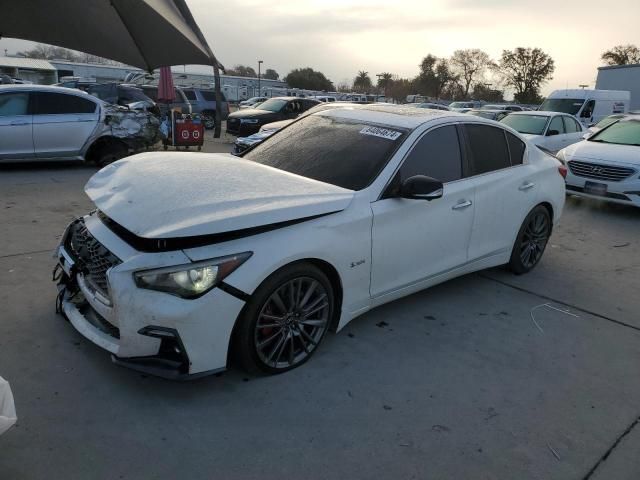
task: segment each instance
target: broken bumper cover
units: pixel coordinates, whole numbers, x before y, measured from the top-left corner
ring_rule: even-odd
[[[83,336],[112,354],[113,362],[145,373],[171,379],[189,379],[219,372],[226,368],[228,347],[233,325],[244,304],[241,300],[219,289],[214,289],[198,299],[188,300],[163,293],[138,288],[133,279],[133,271],[139,270],[138,265],[148,264],[151,259],[170,262],[172,257],[181,256],[175,252],[160,254],[140,254],[107,270],[108,294],[102,293],[90,276],[92,271],[70,247],[67,230],[57,251],[60,274],[58,281],[58,309]],[[96,234],[105,234],[98,219],[94,216],[86,218],[88,227],[93,226]]]

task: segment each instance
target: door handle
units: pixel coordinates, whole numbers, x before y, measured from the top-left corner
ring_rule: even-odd
[[[520,192],[521,191],[525,191],[535,186],[535,183],[529,182],[527,182],[523,184],[519,187]]]
[[[452,207],[452,210],[457,210],[464,209],[472,205],[472,203],[470,200],[466,200],[458,203]]]

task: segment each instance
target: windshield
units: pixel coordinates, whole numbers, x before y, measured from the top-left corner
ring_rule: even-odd
[[[602,129],[608,126],[625,117],[625,115],[611,115],[606,117],[596,124],[595,127]]]
[[[253,106],[260,110],[262,110],[274,112],[278,112],[286,105],[287,101],[282,99],[269,99],[258,105]]]
[[[473,106],[474,105],[467,102],[454,102],[449,105],[450,108],[469,108]]]
[[[519,132],[525,134],[542,135],[548,122],[549,118],[548,116],[538,115],[515,115],[511,114],[500,121]]]
[[[611,125],[588,138],[588,141],[611,144],[626,145],[640,146],[640,120],[631,120],[629,121],[620,121]]]
[[[542,104],[539,109],[539,111],[549,111],[567,113],[572,115],[576,115],[584,103],[584,99],[555,98],[549,99],[548,97]]]
[[[356,121],[327,117],[316,114],[302,118],[283,130],[275,134],[246,153],[243,158],[292,173],[351,190],[360,190],[368,186],[377,176],[406,136],[406,131],[395,127],[380,127]]]

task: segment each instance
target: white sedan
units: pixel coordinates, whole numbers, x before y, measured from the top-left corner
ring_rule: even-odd
[[[572,116],[567,114],[555,112],[525,111],[521,112],[513,112],[499,121],[521,133],[526,138],[539,147],[549,152],[554,153],[572,144],[582,140],[586,132],[581,124]]]
[[[507,263],[516,274],[530,271],[539,261],[564,205],[564,167],[505,126],[476,117],[456,113],[406,107],[374,105],[330,109],[303,117],[238,158],[227,154],[145,153],[114,163],[95,174],[84,188],[98,210],[73,222],[65,232],[58,250],[58,307],[82,335],[112,353],[116,363],[167,377],[203,375],[224,370],[231,354],[249,371],[279,373],[301,365],[316,351],[328,330],[340,331],[352,319],[377,306],[463,274]]]
[[[566,191],[571,194],[606,200],[612,202],[640,207],[640,116],[629,116],[618,120],[599,131],[587,139],[560,151],[557,155],[558,159],[569,167],[566,180]]]

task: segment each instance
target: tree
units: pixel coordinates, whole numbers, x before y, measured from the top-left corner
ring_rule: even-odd
[[[336,91],[342,93],[349,93],[353,91],[353,86],[348,79],[343,79],[342,81],[336,84]]]
[[[525,48],[519,47],[512,51],[508,50],[503,50],[499,65],[498,70],[503,79],[505,85],[511,87],[515,90],[514,98],[516,102],[523,103],[536,103],[540,97],[540,91],[541,85],[551,79],[555,68],[554,60],[547,54],[539,48]]]
[[[324,74],[309,67],[298,69],[293,70],[283,79],[291,88],[297,88],[321,91],[332,91],[334,88],[332,82],[326,78]]]
[[[504,102],[504,91],[497,89],[491,89],[491,84],[476,83],[473,88],[472,95],[471,95],[474,100],[478,100],[497,103],[501,103]]]
[[[486,69],[493,64],[488,54],[479,49],[467,49],[465,50],[456,50],[450,60],[452,70],[459,75],[463,90],[463,97],[467,99],[472,85],[481,79]]]
[[[415,87],[414,86],[413,81],[405,78],[395,78],[391,80],[390,84],[387,89],[387,96],[391,98],[396,102],[402,102],[406,101],[407,96],[413,93]]]
[[[49,60],[57,59],[71,61],[79,61],[80,59],[78,53],[65,48],[52,46],[44,44],[38,44],[33,48],[18,54],[28,58],[44,59]]]
[[[364,71],[359,71],[357,75],[354,80],[353,85],[354,90],[358,92],[365,93],[369,92],[372,88],[372,83],[370,78],[368,72]]]
[[[378,75],[377,85],[378,89],[382,90],[385,96],[387,95],[388,88],[389,88],[392,82],[393,76],[390,72],[384,72]]]
[[[616,46],[611,49],[606,51],[601,55],[601,59],[608,65],[619,65],[636,64],[640,63],[640,50],[637,46],[630,44],[626,45],[620,45]]]
[[[273,69],[270,68],[266,70],[263,76],[263,78],[273,80],[278,80],[279,78],[279,74]]]
[[[428,97],[440,98],[448,85],[453,82],[457,81],[458,77],[452,72],[446,59],[440,59],[430,54],[424,57],[420,65],[420,72],[414,81],[416,89],[419,93]]]
[[[253,68],[249,66],[240,65],[236,65],[230,69],[226,69],[226,74],[229,75],[244,77],[257,77],[257,73]]]

